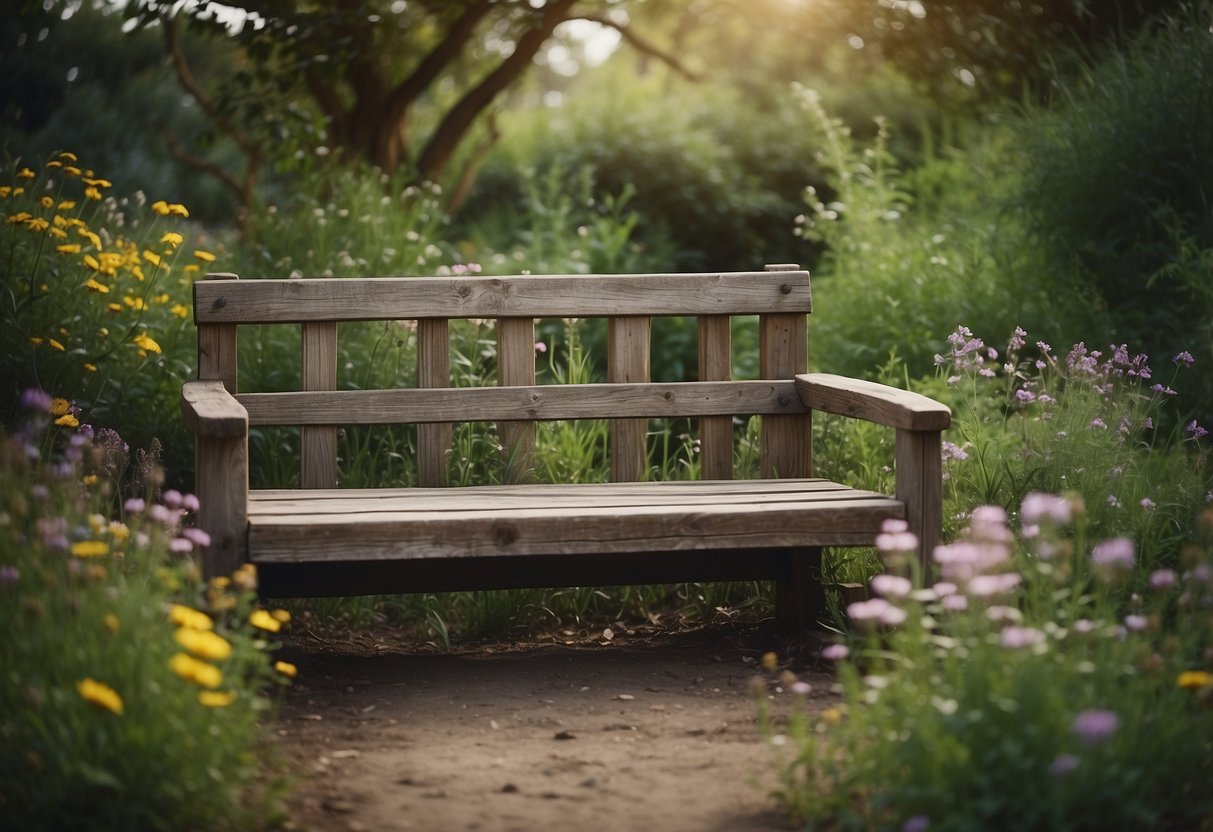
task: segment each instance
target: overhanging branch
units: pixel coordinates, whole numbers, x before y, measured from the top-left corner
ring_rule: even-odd
[[[577,18],[615,29],[627,43],[640,52],[653,57],[665,63],[678,73],[690,81],[699,82],[703,80],[703,75],[687,67],[677,56],[659,48],[654,44],[637,35],[631,27],[620,24],[607,17],[598,15],[582,15]]]

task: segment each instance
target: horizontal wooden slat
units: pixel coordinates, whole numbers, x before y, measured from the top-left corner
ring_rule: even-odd
[[[806,405],[814,410],[850,416],[896,428],[918,431],[945,429],[950,426],[951,412],[948,407],[923,395],[870,381],[823,373],[797,374],[795,381],[799,396]]]
[[[483,421],[531,421],[631,417],[669,418],[711,415],[789,414],[806,412],[792,381],[745,381],[624,384],[547,385],[523,387],[318,391],[240,394],[237,398],[248,411],[250,423],[257,425],[386,424]]]
[[[683,494],[671,494],[665,483],[634,483],[627,489],[600,487],[602,491],[629,499],[595,499],[596,488],[572,489],[559,485],[446,490],[447,502],[441,505],[430,496],[417,501],[407,492],[394,492],[377,498],[364,491],[350,504],[338,498],[299,499],[289,505],[277,497],[267,500],[255,492],[250,504],[250,551],[255,562],[378,560],[402,558],[453,558],[510,555],[566,555],[738,548],[871,544],[884,519],[905,516],[904,504],[887,496],[853,490],[820,479],[780,482],[779,497],[773,499],[769,481],[728,482],[729,492],[712,494],[722,483],[699,483],[681,483]]]
[[[258,323],[369,320],[409,320],[429,318],[578,317],[649,315],[754,314],[775,312],[806,313],[812,311],[809,275],[807,271],[677,274],[582,275],[434,278],[412,277],[207,280],[194,283],[195,323]]]

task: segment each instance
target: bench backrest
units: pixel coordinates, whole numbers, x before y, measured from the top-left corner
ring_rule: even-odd
[[[762,415],[760,454],[762,476],[809,476],[811,467],[808,413],[795,391],[793,375],[807,371],[806,314],[812,310],[809,274],[795,266],[768,266],[765,271],[732,273],[288,279],[242,280],[231,274],[211,274],[194,285],[194,311],[198,332],[198,379],[220,379],[247,409],[250,425],[293,425],[301,427],[301,487],[333,488],[337,480],[337,425],[412,423],[418,424],[418,479],[423,486],[443,483],[454,422],[496,421],[511,465],[526,471],[535,420],[610,418],[610,465],[612,481],[638,480],[646,472],[645,441],[648,418],[698,418],[702,477],[715,480],[733,477],[733,415]],[[336,390],[338,321],[416,321],[417,330],[417,389]],[[538,318],[607,318],[607,384],[535,385],[535,323]],[[237,329],[239,325],[297,323],[302,329],[300,391],[284,393],[239,392],[237,374]],[[492,319],[496,320],[498,388],[451,388],[449,325],[451,319]],[[698,325],[698,381],[654,384],[650,368],[650,325],[653,316],[696,316]],[[731,315],[758,316],[759,376],[772,381],[732,381]]]

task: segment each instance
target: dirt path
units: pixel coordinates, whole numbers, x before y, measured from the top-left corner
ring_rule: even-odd
[[[304,641],[289,648],[301,676],[284,703],[280,727],[285,752],[301,775],[292,807],[295,827],[314,830],[485,830],[623,830],[644,829],[749,832],[790,828],[766,795],[773,786],[770,747],[759,738],[750,686],[764,652],[775,649],[785,662],[813,652],[808,645],[787,642],[764,625],[727,625],[679,633],[620,634],[608,641],[599,634],[572,643],[445,653],[399,652],[385,645],[343,646]],[[825,708],[832,702],[827,675],[800,673],[813,687],[808,707]]]

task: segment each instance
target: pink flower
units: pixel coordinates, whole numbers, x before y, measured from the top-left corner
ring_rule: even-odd
[[[835,662],[845,660],[849,655],[849,649],[845,644],[829,644],[821,650],[821,657],[826,660]]]
[[[988,598],[1006,594],[1014,590],[1020,584],[1021,576],[1015,573],[1004,573],[1006,574],[979,575],[972,578],[968,583],[966,591],[971,596],[982,598]]]
[[[1091,709],[1079,713],[1072,722],[1070,730],[1086,745],[1091,746],[1101,744],[1107,740],[1115,733],[1119,726],[1119,718],[1115,712],[1104,709]]]
[[[1003,628],[1000,634],[999,642],[1002,647],[1010,649],[1020,649],[1033,647],[1042,644],[1047,640],[1044,632],[1035,628],[1011,625]]]
[[[1101,569],[1113,571],[1127,571],[1133,567],[1135,560],[1135,548],[1133,543],[1130,539],[1123,537],[1118,537],[1098,543],[1094,548],[1091,557],[1094,564]]]
[[[852,621],[859,622],[876,622],[888,626],[895,626],[904,622],[908,617],[906,611],[893,605],[881,598],[876,598],[866,601],[853,603],[847,606],[847,614]]]
[[[874,577],[871,581],[872,590],[879,595],[889,598],[902,598],[908,596],[913,588],[911,581],[901,576],[882,574]]]
[[[1039,525],[1046,520],[1057,525],[1066,525],[1070,523],[1072,515],[1072,507],[1069,500],[1059,495],[1037,492],[1030,492],[1024,497],[1020,510],[1021,522],[1026,525]]]

